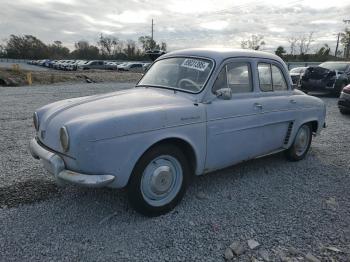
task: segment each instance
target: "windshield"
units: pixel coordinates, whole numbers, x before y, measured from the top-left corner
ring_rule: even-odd
[[[160,60],[155,62],[140,81],[138,86],[151,86],[168,88],[190,92],[195,93],[201,91],[205,84],[208,78],[213,67],[213,62],[209,60],[200,58],[184,58],[169,58]]]
[[[335,63],[325,62],[327,63],[323,63],[319,65],[320,67],[325,68],[330,70],[345,71],[346,67],[350,64],[348,63],[343,63],[339,62]]]

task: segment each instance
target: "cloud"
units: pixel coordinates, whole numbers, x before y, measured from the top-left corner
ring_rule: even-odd
[[[146,11],[139,11],[127,10],[118,15],[112,14],[107,15],[107,18],[111,19],[111,20],[129,24],[141,23],[145,23],[150,20],[151,17],[161,15],[161,12],[152,10]]]
[[[93,44],[97,41],[100,33],[112,35],[121,39],[136,39],[143,35],[150,35],[151,29],[151,19],[154,18],[154,36],[156,41],[166,41],[169,49],[209,46],[239,48],[242,40],[247,38],[252,34],[264,35],[267,49],[272,49],[282,44],[288,50],[288,38],[292,36],[306,35],[313,30],[316,42],[312,43],[316,46],[326,43],[334,49],[336,42],[336,34],[344,30],[345,25],[342,20],[347,17],[350,12],[350,4],[343,0],[322,1],[316,0],[287,0],[283,1],[267,0],[256,1],[250,0],[239,2],[228,0],[215,1],[211,0],[119,0],[106,0],[99,2],[92,0],[19,0],[7,2],[0,8],[0,39],[6,38],[11,34],[32,34],[50,44],[53,40],[60,40],[66,45],[74,47],[74,42],[84,39]]]
[[[212,22],[207,22],[203,23],[200,25],[201,27],[206,29],[220,31],[224,29],[228,26],[228,22],[226,21],[210,21]]]

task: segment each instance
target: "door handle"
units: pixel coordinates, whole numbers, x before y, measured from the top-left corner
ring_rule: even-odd
[[[293,98],[292,100],[291,98],[290,103],[295,104],[296,104],[296,102]]]
[[[254,107],[259,108],[257,109],[261,109],[264,107],[262,105],[258,103],[254,103]]]

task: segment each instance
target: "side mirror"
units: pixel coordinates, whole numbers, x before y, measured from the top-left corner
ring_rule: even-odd
[[[221,88],[216,91],[216,96],[221,99],[226,100],[230,100],[232,97],[232,92],[231,88]]]

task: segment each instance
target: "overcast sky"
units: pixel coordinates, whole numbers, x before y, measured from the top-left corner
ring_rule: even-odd
[[[343,19],[350,19],[350,0],[250,0],[244,1],[222,0],[218,1],[198,0],[99,0],[0,0],[0,39],[5,39],[11,34],[33,34],[48,44],[58,39],[71,49],[77,40],[86,40],[95,45],[100,33],[117,37],[121,39],[136,39],[140,36],[150,34],[151,28],[151,18],[155,21],[154,36],[156,41],[166,41],[169,50],[192,47],[228,47],[239,48],[241,40],[246,38],[252,34],[262,34],[266,43],[265,49],[270,50],[274,49],[279,45],[283,45],[288,49],[287,37],[296,36],[313,32],[316,40],[313,45],[313,50],[326,42],[333,48],[336,42],[336,34],[344,29]]]

